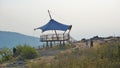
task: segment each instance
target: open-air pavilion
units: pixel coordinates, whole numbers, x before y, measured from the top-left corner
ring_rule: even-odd
[[[50,44],[51,48],[54,42],[59,42],[61,46],[62,45],[65,45],[65,42],[70,40],[70,33],[72,26],[73,25],[69,25],[63,24],[53,19],[52,18],[50,14],[49,9],[48,11],[50,18],[49,22],[46,24],[42,26],[35,29],[33,30],[40,29],[42,30],[42,34],[43,33],[47,31],[54,31],[53,34],[49,34],[48,32],[48,34],[44,34],[40,35],[40,41],[42,42],[46,42],[46,46],[49,46],[49,42]],[[61,31],[62,31],[61,33],[57,33]]]

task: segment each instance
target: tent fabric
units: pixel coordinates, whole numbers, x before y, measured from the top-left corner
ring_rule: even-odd
[[[62,24],[52,19],[48,22],[48,23],[41,27],[40,27],[36,29],[41,29],[42,31],[43,32],[51,30],[58,30],[65,31],[71,28],[71,25],[68,25]]]

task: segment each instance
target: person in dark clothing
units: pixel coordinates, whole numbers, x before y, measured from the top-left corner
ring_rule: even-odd
[[[90,39],[90,48],[93,47],[93,41],[94,40]]]
[[[13,51],[13,55],[15,58],[16,54],[16,48],[14,46]]]

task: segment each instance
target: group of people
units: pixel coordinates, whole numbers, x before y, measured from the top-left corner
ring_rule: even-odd
[[[88,47],[89,47],[89,43],[90,44],[90,48],[93,47],[93,40],[91,38],[89,42],[89,40],[85,40],[85,46]]]

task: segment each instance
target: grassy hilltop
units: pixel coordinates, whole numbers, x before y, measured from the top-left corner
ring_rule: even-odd
[[[113,39],[115,38],[112,39],[103,41],[97,40],[94,41],[94,46],[91,48],[87,48],[85,47],[85,43],[81,41],[76,43],[73,44],[75,45],[66,45],[63,49],[59,48],[59,46],[55,46],[52,48],[43,48],[39,50],[36,51],[38,51],[38,55],[37,58],[24,60],[24,64],[20,66],[22,66],[24,68],[119,68],[120,66],[120,39],[118,38]],[[17,67],[16,65],[15,67]]]
[[[73,49],[71,46],[68,46],[69,48],[65,50],[51,58],[50,56],[48,61],[48,58],[44,59],[44,61],[40,61],[34,62],[29,64],[30,68],[35,68],[33,67],[37,68],[41,67],[42,68],[119,68],[120,66],[120,40],[110,40],[108,41],[107,41],[103,43],[99,43],[98,41],[94,42],[94,47],[92,48],[86,48],[84,47],[84,43],[77,43]]]

